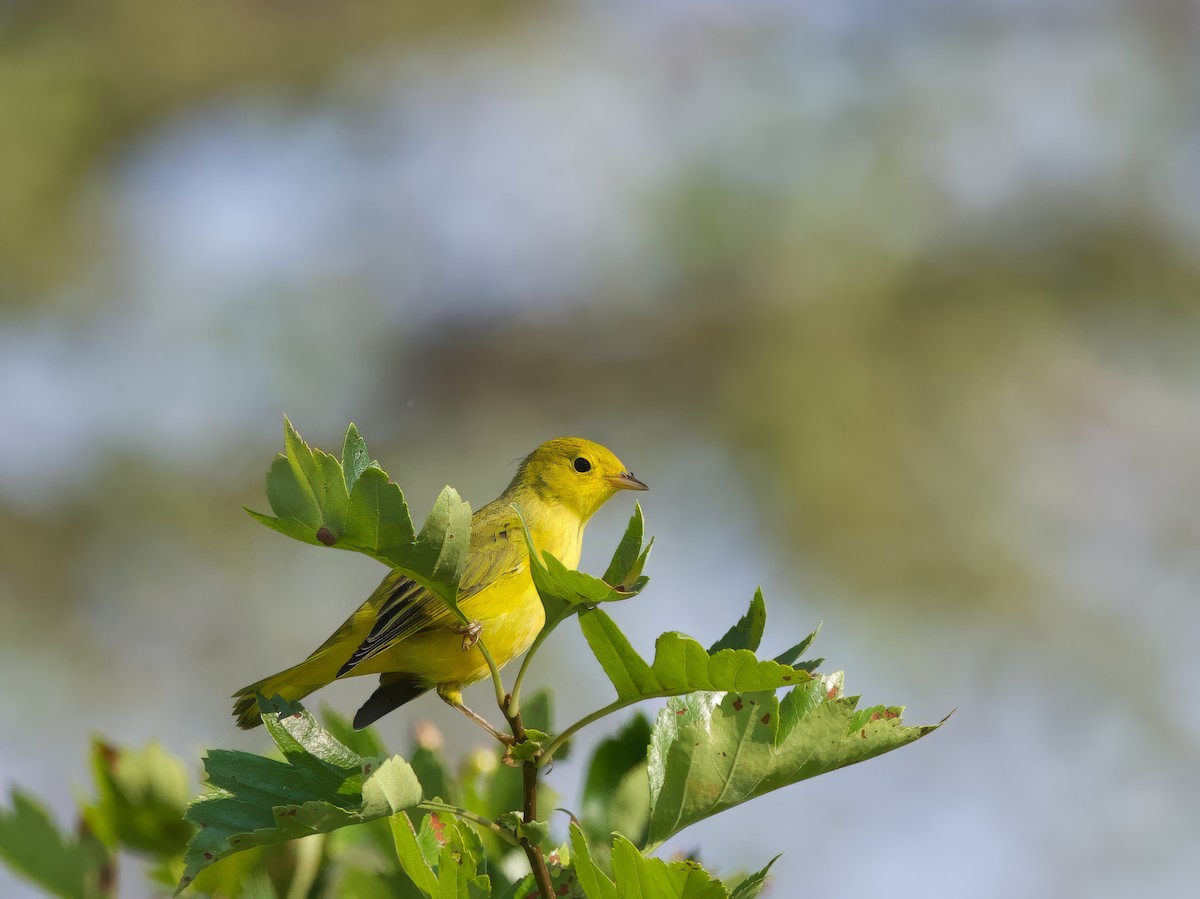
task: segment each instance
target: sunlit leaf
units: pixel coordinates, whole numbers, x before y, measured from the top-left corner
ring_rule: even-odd
[[[373,466],[378,467],[377,463],[371,459],[365,441],[361,436],[356,426],[352,422],[348,427],[344,441],[342,455],[342,468],[347,491],[351,496],[356,482],[367,468]]]
[[[745,649],[757,652],[765,627],[766,617],[765,601],[760,587],[755,592],[747,612],[724,636],[710,647],[708,651],[712,654],[724,649]],[[786,665],[781,659],[776,659]]]
[[[761,892],[766,883],[769,871],[779,856],[772,859],[761,869],[742,880],[732,891],[731,899],[755,899]]]
[[[416,533],[402,491],[370,457],[365,442],[353,424],[347,430],[341,461],[321,450],[308,446],[285,418],[285,453],[275,459],[267,475],[266,494],[274,516],[247,510],[256,520],[279,532],[309,544],[360,552],[401,571],[437,594],[465,621],[456,604],[458,586],[469,545],[471,509],[451,487],[444,488],[420,531]]]
[[[417,833],[408,815],[398,814],[389,818],[398,859],[402,870],[408,876],[419,891],[426,897],[434,897],[438,891],[437,876],[431,864],[427,862],[418,840]]]
[[[576,874],[588,899],[618,899],[618,893],[613,882],[594,862],[588,843],[579,825],[572,820],[569,831],[574,866]]]
[[[817,678],[794,688],[780,700],[773,691],[759,692],[694,693],[670,700],[657,717],[649,755],[651,814],[647,846],[653,848],[690,824],[768,792],[897,749],[935,730],[939,725],[912,727],[901,724],[901,708],[878,706],[857,712],[857,697],[843,698],[841,674]]]
[[[635,502],[634,512],[606,570],[602,580],[606,583],[625,592],[639,580],[653,544],[653,539],[643,546],[644,532],[644,519],[640,504]]]
[[[635,511],[608,567],[605,580],[568,568],[552,554],[538,551],[522,517],[522,526],[532,562],[530,567],[533,580],[546,611],[546,628],[551,629],[573,613],[600,603],[629,599],[641,591],[650,579],[640,574],[652,545],[642,546],[643,520],[640,506],[635,506]]]
[[[612,853],[613,874],[619,899],[730,899],[729,891],[721,881],[713,877],[694,861],[665,862],[659,859],[645,856],[626,838],[617,833],[614,839]]]
[[[663,633],[656,642],[654,662],[650,664],[640,657],[610,617],[600,609],[592,609],[581,614],[579,618],[581,628],[594,654],[617,691],[618,699],[627,702],[699,691],[765,690],[794,685],[811,679],[810,673],[770,660],[760,660],[747,649],[723,649],[711,655],[695,640],[677,632]]]

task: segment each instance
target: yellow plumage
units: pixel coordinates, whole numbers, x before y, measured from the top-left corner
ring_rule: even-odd
[[[571,569],[578,565],[586,521],[619,489],[646,489],[607,448],[580,438],[564,437],[545,442],[524,460],[505,492],[472,515],[470,546],[459,589],[459,606],[474,623],[499,667],[527,650],[544,623],[544,611],[533,585],[521,522],[512,506],[520,509],[537,549],[553,554]],[[432,688],[449,703],[476,717],[461,704],[461,687],[486,677],[490,671],[479,649],[440,599],[396,570],[390,572],[371,595],[306,661],[237,691],[234,711],[240,727],[251,728],[261,723],[255,694],[299,699],[341,677],[380,674],[380,686],[355,717],[355,727],[366,726],[393,709]]]

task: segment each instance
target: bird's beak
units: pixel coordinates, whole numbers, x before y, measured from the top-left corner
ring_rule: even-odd
[[[624,489],[641,491],[645,491],[649,489],[647,485],[638,479],[630,472],[622,472],[621,474],[606,478],[609,482],[618,489]]]

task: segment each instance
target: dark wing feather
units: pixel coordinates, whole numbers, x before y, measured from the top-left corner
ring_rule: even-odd
[[[398,571],[392,571],[376,591],[385,594],[370,632],[336,675],[340,678],[365,660],[421,631],[436,627],[449,627],[457,624],[450,610],[438,596]],[[486,506],[477,513],[472,529],[470,551],[465,562],[457,597],[461,607],[465,602],[504,575],[521,571],[527,564],[527,552],[520,529],[520,521],[513,514],[499,515]],[[478,519],[490,511],[493,525],[478,527]]]

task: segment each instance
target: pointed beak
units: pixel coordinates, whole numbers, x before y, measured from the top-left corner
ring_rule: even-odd
[[[638,479],[630,472],[622,472],[621,474],[607,478],[608,482],[618,489],[624,489],[641,491],[645,491],[649,489],[647,485]]]

